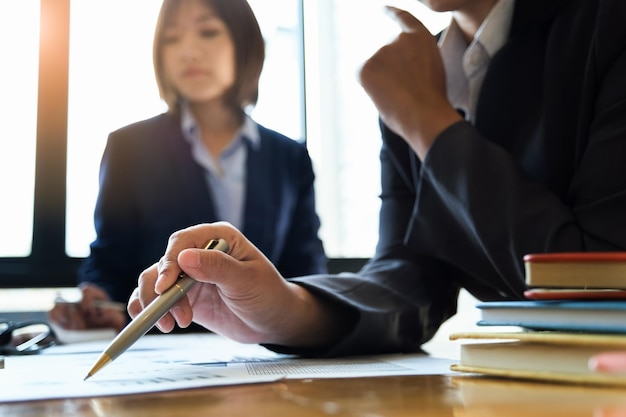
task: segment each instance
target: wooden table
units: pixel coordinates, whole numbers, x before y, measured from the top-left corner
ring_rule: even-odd
[[[449,376],[436,375],[343,379],[292,380],[262,384],[207,388],[152,394],[0,404],[0,416],[60,416],[99,417],[103,416],[164,417],[208,416],[285,417],[330,416],[371,417],[396,416],[459,416],[504,417],[510,416],[583,417],[626,417],[626,390],[524,382],[461,375]]]

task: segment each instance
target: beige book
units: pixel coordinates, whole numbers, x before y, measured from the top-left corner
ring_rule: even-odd
[[[626,288],[626,252],[571,252],[569,253],[553,253],[529,254],[524,257],[526,284],[531,287],[582,288],[588,289],[595,288],[607,288],[622,289]]]
[[[557,332],[470,332],[451,334],[450,340],[467,340],[461,346],[459,363],[452,365],[451,369],[456,371],[510,378],[558,382],[593,385],[626,386],[626,374],[602,373],[589,370],[588,361],[594,354],[611,350],[626,350],[626,335],[561,333]]]

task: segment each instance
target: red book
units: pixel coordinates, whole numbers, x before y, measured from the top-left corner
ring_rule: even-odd
[[[529,287],[552,288],[605,289],[626,289],[626,252],[565,252],[563,253],[551,253],[529,254],[524,257],[526,276],[526,283]]]
[[[618,289],[589,289],[567,288],[533,288],[524,292],[525,298],[532,300],[605,300],[626,299],[626,290]]]

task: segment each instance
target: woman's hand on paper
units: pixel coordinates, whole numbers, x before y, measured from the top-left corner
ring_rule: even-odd
[[[82,296],[80,301],[76,302],[68,302],[67,300],[59,299],[55,300],[55,304],[48,313],[48,318],[51,322],[60,327],[67,330],[82,330],[102,328],[111,328],[117,331],[121,330],[127,323],[128,318],[124,310],[109,307],[115,303],[109,303],[110,299],[104,290],[99,287],[92,284],[82,284],[80,288]]]

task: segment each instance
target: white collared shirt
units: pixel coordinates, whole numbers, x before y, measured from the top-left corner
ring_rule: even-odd
[[[204,170],[208,188],[211,193],[219,219],[229,222],[241,230],[244,225],[244,209],[246,189],[246,163],[248,151],[246,141],[254,148],[261,147],[260,134],[257,125],[247,114],[240,129],[231,143],[221,154],[218,162],[213,158],[201,139],[200,129],[188,105],[181,105],[181,127],[183,135],[190,144],[193,158]]]
[[[440,40],[440,50],[446,74],[448,98],[454,107],[464,112],[466,121],[474,122],[478,97],[489,64],[492,58],[507,41],[510,30],[515,0],[498,0],[477,31],[473,40],[469,45],[465,42],[459,27],[453,19]]]

